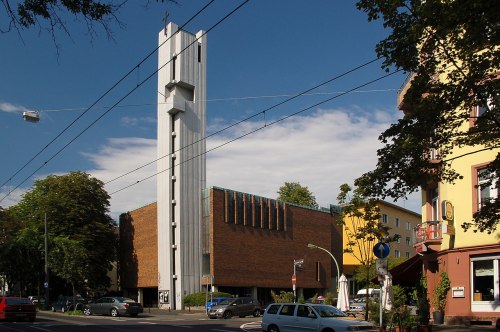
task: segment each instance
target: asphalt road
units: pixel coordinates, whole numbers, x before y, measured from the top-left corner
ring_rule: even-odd
[[[50,332],[69,331],[73,332],[94,331],[147,331],[192,332],[242,332],[261,331],[260,323],[261,317],[252,317],[210,320],[203,312],[169,312],[158,310],[150,311],[146,308],[146,312],[136,317],[119,317],[115,318],[108,316],[69,316],[65,314],[43,311],[38,313],[36,322],[0,322],[0,332],[10,332],[14,331],[25,332]],[[466,326],[454,326],[441,325],[433,327],[432,332],[451,331],[449,332],[499,332],[494,327]]]
[[[108,316],[69,316],[61,313],[43,312],[39,312],[35,323],[24,322],[4,322],[0,323],[0,332],[24,331],[35,332],[39,331],[46,332],[69,331],[73,332],[88,331],[147,331],[192,332],[230,332],[253,331],[261,331],[260,324],[260,317],[235,318],[224,320],[212,320],[202,313],[194,313],[155,314],[145,313],[136,317],[119,317],[115,318]]]

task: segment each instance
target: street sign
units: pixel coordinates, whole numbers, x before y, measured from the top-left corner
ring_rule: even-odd
[[[384,276],[388,274],[388,260],[386,259],[377,259],[376,262],[376,274],[379,276]],[[380,279],[379,280],[380,282]]]
[[[44,288],[48,288],[49,284],[48,286],[48,282],[44,282]]]
[[[292,275],[292,285],[296,285],[296,275],[294,275],[296,274]]]
[[[385,258],[389,255],[390,251],[390,248],[388,244],[381,242],[380,242],[376,244],[373,249],[374,255],[378,258]]]

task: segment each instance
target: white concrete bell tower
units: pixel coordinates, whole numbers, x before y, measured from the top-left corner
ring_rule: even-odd
[[[195,35],[185,31],[178,31],[178,25],[170,23],[159,33],[158,90],[158,117],[157,168],[159,173],[157,177],[158,237],[158,275],[159,307],[165,309],[182,310],[182,300],[185,295],[200,291],[200,282],[202,274],[201,227],[202,214],[201,205],[202,190],[206,185],[205,131],[206,121],[206,38],[201,30]]]

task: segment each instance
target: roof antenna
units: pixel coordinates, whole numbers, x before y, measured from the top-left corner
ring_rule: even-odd
[[[166,37],[167,34],[167,30],[168,20],[169,14],[167,10],[166,10],[163,18],[164,24],[164,33]]]

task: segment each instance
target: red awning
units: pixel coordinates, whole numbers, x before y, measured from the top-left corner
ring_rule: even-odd
[[[422,263],[420,255],[416,255],[411,258],[389,270],[392,276],[392,280],[394,285],[411,286],[415,286],[420,278],[422,273]],[[371,280],[375,283],[378,283],[378,278],[376,277]]]

